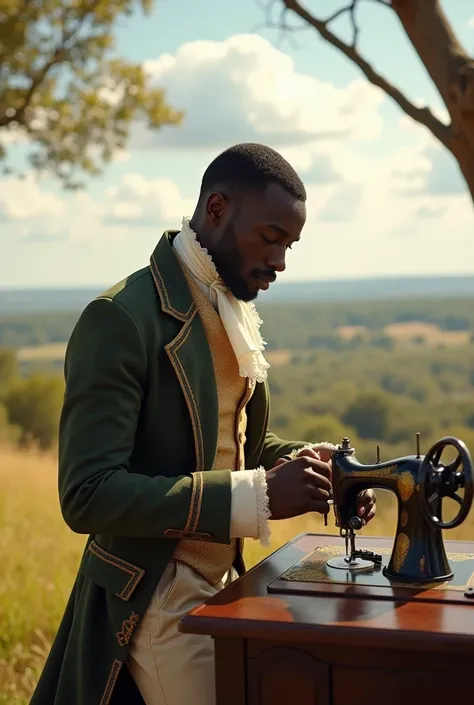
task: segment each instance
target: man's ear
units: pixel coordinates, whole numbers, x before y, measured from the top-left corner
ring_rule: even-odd
[[[206,217],[210,225],[217,228],[221,223],[226,214],[229,204],[225,195],[221,192],[213,192],[208,197],[206,205]]]

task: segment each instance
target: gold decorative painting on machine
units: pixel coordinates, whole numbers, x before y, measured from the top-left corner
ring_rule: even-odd
[[[269,592],[290,592],[300,594],[335,594],[381,598],[444,600],[474,604],[474,555],[461,552],[446,554],[441,530],[459,526],[468,516],[473,501],[473,465],[470,453],[463,441],[451,436],[440,438],[423,457],[420,452],[420,435],[416,433],[416,453],[381,463],[379,446],[375,465],[364,465],[358,461],[349,439],[345,438],[331,452],[333,494],[330,511],[344,544],[338,543],[338,537],[318,535],[322,543],[301,558],[267,587]],[[389,490],[396,495],[398,507],[397,527],[394,538],[360,539],[369,551],[356,547],[356,534],[366,523],[357,514],[357,499],[361,492],[368,489]],[[458,511],[454,519],[443,519],[443,499],[453,500]],[[444,463],[440,460],[445,450],[456,452],[453,460]]]

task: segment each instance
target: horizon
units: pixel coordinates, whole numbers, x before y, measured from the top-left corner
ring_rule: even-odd
[[[474,279],[474,272],[468,272],[451,274],[423,272],[418,274],[417,273],[403,274],[393,273],[377,275],[369,275],[358,277],[326,277],[277,280],[269,291],[275,288],[275,286],[284,286],[290,284],[332,283],[347,282],[382,282],[387,279],[394,280],[413,280],[420,279],[447,280]],[[95,283],[93,282],[74,285],[57,283],[53,285],[17,286],[9,286],[5,287],[0,284],[0,292],[21,291],[80,291],[108,287],[115,283],[109,284],[103,282]]]

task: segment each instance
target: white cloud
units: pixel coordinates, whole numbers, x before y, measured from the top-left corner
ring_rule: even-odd
[[[42,190],[33,176],[29,175],[26,179],[10,178],[1,180],[0,201],[0,218],[7,221],[30,221],[34,219],[51,220],[65,213],[65,204],[60,198],[53,194]]]
[[[124,175],[118,184],[107,189],[102,218],[103,225],[129,225],[157,227],[159,223],[174,222],[180,222],[182,217],[190,213],[194,205],[194,201],[183,197],[177,184],[170,179],[162,179],[148,180],[138,173],[129,173]]]
[[[185,112],[183,124],[179,128],[167,127],[153,134],[139,127],[134,132],[135,147],[213,148],[241,141],[262,141],[280,146],[300,145],[313,141],[336,137],[357,140],[372,140],[380,134],[383,121],[377,110],[384,99],[383,94],[361,79],[341,88],[297,71],[293,60],[262,37],[253,35],[235,35],[223,41],[196,41],[183,44],[175,54],[165,54],[143,65],[156,84],[163,88],[171,105]]]
[[[468,23],[467,23],[470,28],[474,29],[474,16],[468,20]]]
[[[390,158],[390,177],[394,190],[413,196],[423,196],[430,195],[444,197],[450,194],[467,194],[467,187],[455,158],[426,130],[425,132],[414,146],[399,150]]]

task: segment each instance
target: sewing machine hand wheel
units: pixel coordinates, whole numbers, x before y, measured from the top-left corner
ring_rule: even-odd
[[[445,529],[454,528],[463,522],[470,510],[473,498],[473,463],[468,449],[464,443],[455,437],[445,437],[436,442],[425,455],[420,470],[420,485],[421,505],[426,517],[436,528]],[[457,516],[450,521],[443,521],[441,517],[442,497],[448,497],[454,499],[460,506]],[[455,460],[447,465],[442,464],[440,460],[444,449],[452,445],[457,450],[458,454]],[[460,497],[457,493],[460,488],[464,488],[464,498]],[[458,470],[462,465],[462,471]]]

